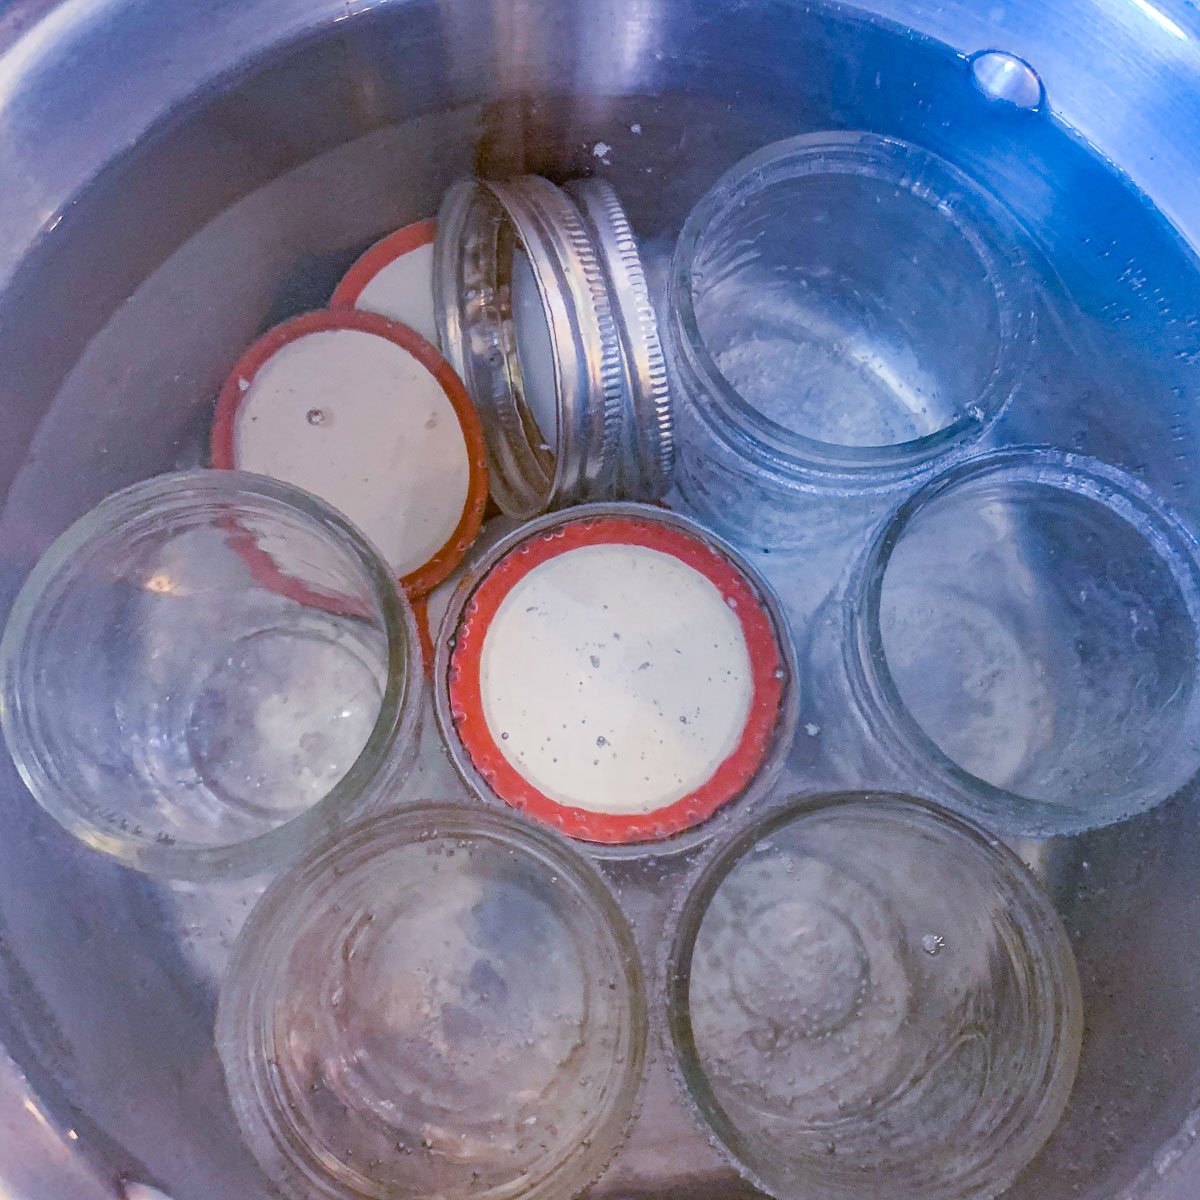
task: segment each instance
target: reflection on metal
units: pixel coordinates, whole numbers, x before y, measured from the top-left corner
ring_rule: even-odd
[[[31,1098],[26,1098],[23,1105],[24,1109],[40,1124],[44,1127],[48,1129],[52,1128],[49,1121],[36,1102]]]
[[[1189,40],[1189,34],[1182,27],[1147,0],[1131,0],[1132,4],[1159,27],[1172,36],[1183,41]]]
[[[132,1182],[122,1184],[123,1200],[172,1200],[169,1196],[160,1190],[141,1183]]]

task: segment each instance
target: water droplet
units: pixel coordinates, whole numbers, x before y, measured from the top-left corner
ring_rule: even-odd
[[[972,80],[981,93],[990,100],[1007,103],[1028,110],[1037,110],[1044,102],[1044,89],[1038,74],[1027,62],[1005,51],[989,50],[975,55],[971,61]]]

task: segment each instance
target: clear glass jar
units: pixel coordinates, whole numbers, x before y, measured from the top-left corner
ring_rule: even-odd
[[[363,810],[409,766],[415,749],[423,671],[415,622],[387,567],[361,535],[331,508],[307,493],[264,477],[234,472],[194,471],[157,477],[110,496],[59,537],[33,570],[14,605],[0,648],[4,732],[12,756],[33,796],[60,824],[86,844],[144,872],[180,878],[251,872],[279,865]]]
[[[1074,1082],[1083,1028],[1078,975],[1067,936],[1047,898],[1014,854],[978,830],[925,802],[892,794],[846,793],[795,801],[748,829],[704,866],[685,903],[668,970],[669,1030],[678,1071],[692,1104],[745,1176],[780,1200],[851,1200],[892,1194],[910,1200],[990,1200],[1006,1188],[1043,1145],[1061,1118]]]
[[[1149,489],[1121,471],[1081,456],[1049,450],[1015,449],[970,460],[931,480],[890,515],[814,621],[807,658],[805,709],[813,735],[800,738],[796,753],[808,771],[849,784],[893,785],[917,790],[1008,835],[1041,837],[1099,827],[1145,810],[1175,794],[1200,769],[1200,560],[1194,535]]]
[[[510,816],[459,802],[400,809],[364,823],[314,853],[270,888],[240,935],[220,997],[215,1036],[234,1110],[252,1152],[285,1195],[298,1198],[425,1200],[555,1200],[576,1195],[598,1176],[619,1144],[635,1109],[647,1038],[646,998],[632,934],[600,875],[562,840]]]
[[[1019,230],[1000,205],[947,161],[907,143],[862,132],[809,134],[769,145],[731,169],[689,215],[676,246],[668,290],[668,351],[676,382],[680,491],[693,510],[741,545],[809,549],[845,541],[884,511],[895,494],[986,434],[1012,396],[1033,327],[1032,294]]]

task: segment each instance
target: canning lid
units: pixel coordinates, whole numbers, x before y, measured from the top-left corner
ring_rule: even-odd
[[[437,229],[435,220],[424,220],[399,229],[374,244],[359,257],[339,283],[330,300],[330,308],[355,308],[376,313],[407,326],[433,345],[439,345],[440,339],[433,303],[433,248]]]
[[[599,874],[562,840],[506,815],[459,802],[401,808],[355,827],[317,851],[269,888],[239,938],[220,995],[215,1036],[233,1108],[251,1150],[285,1195],[299,1198],[425,1200],[552,1200],[577,1194],[598,1176],[615,1151],[633,1114],[648,1036],[645,990],[631,931]]]
[[[480,410],[491,464],[493,496],[506,514],[524,520],[549,509],[609,496],[614,486],[625,397],[622,350],[604,271],[580,213],[552,183],[534,175],[502,182],[462,181],[449,190],[439,214],[434,259],[434,294],[442,344]]]
[[[1066,1108],[1078,1064],[1083,1018],[1078,976],[1069,940],[1049,901],[1015,854],[980,830],[921,800],[884,793],[847,793],[795,801],[750,827],[704,866],[684,905],[667,972],[669,1027],[680,1075],[697,1110],[746,1177],[779,1200],[848,1200],[891,1195],[911,1200],[989,1200],[1005,1190],[1046,1142]]]
[[[487,499],[486,455],[478,417],[458,377],[437,351],[410,328],[373,313],[346,309],[308,313],[274,328],[251,345],[230,373],[218,400],[212,433],[212,465],[241,469],[281,479],[321,496],[349,517],[378,548],[411,598],[423,595],[453,571],[478,533]]]
[[[623,352],[626,409],[622,429],[618,489],[623,498],[649,500],[660,498],[670,487],[674,464],[674,441],[671,391],[657,321],[634,233],[615,189],[603,179],[587,178],[569,182],[564,188],[580,210],[606,273]]]
[[[528,525],[496,547],[459,588],[440,629],[435,670],[437,715],[453,759],[468,783],[482,796],[499,800],[578,839],[611,847],[668,840],[675,846],[725,806],[768,780],[789,742],[796,717],[791,646],[784,623],[768,589],[730,549],[696,524],[651,506],[590,505]]]

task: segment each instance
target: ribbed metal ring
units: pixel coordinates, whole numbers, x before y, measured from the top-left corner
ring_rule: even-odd
[[[505,243],[512,244],[513,232],[500,202],[476,180],[463,180],[451,187],[439,211],[433,275],[435,307],[444,353],[459,374],[479,412],[489,455],[491,493],[503,511],[521,520],[539,514],[553,503],[557,456],[544,447],[525,400],[512,320],[511,288],[500,283],[498,263]]]
[[[531,175],[502,183],[466,181],[450,189],[440,212],[434,271],[435,300],[443,345],[481,412],[492,465],[494,497],[506,513],[521,520],[550,509],[614,493],[624,399],[621,341],[609,300],[605,275],[580,214],[552,183]],[[547,452],[526,398],[513,321],[512,278],[516,250],[525,253],[536,282],[554,348],[557,428],[553,453]]]
[[[578,206],[606,273],[623,350],[626,405],[618,478],[621,495],[631,499],[659,499],[669,488],[674,468],[674,443],[672,397],[656,316],[635,237],[616,192],[608,182],[592,178],[573,181],[564,188]]]
[[[558,468],[553,506],[613,496],[624,407],[623,357],[619,333],[612,309],[606,276],[586,227],[577,210],[558,188],[539,176],[527,176],[485,184],[504,207],[532,269],[550,328],[555,354],[559,411]],[[501,279],[511,278],[511,257],[500,263]]]

